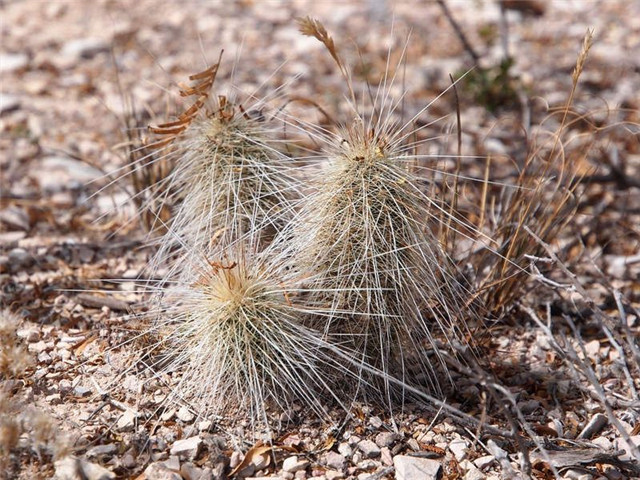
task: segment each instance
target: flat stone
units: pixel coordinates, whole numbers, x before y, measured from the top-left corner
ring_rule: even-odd
[[[55,393],[53,394],[48,395],[45,397],[45,401],[50,405],[56,405],[61,403],[61,394],[59,393]]]
[[[174,455],[172,455],[167,459],[162,462],[166,467],[173,471],[180,471],[180,460],[178,456]]]
[[[593,476],[585,473],[583,470],[575,469],[569,469],[563,472],[563,478],[571,480],[593,480]]]
[[[442,467],[439,461],[424,458],[401,455],[396,455],[393,460],[395,471],[395,476],[396,480],[436,480],[440,479],[442,472]]]
[[[194,436],[189,438],[176,441],[173,445],[170,451],[171,455],[177,455],[179,458],[193,460],[197,457],[202,443],[202,439],[198,436]]]
[[[526,400],[528,401],[518,402],[517,406],[525,415],[531,414],[540,407],[540,402],[536,400]]]
[[[67,57],[88,59],[93,57],[99,53],[109,50],[109,44],[102,39],[87,37],[88,38],[83,38],[72,40],[64,44],[62,50],[62,54]]]
[[[182,406],[177,412],[176,415],[177,418],[186,423],[189,423],[193,421],[195,417],[195,415],[189,411],[189,410],[186,406]]]
[[[449,450],[450,450],[458,462],[462,461],[467,458],[467,453],[468,445],[466,441],[462,439],[454,439],[448,446]]]
[[[24,340],[29,343],[37,342],[40,338],[40,334],[37,328],[33,327],[17,330],[16,335],[20,338]]]
[[[168,409],[164,410],[160,417],[162,421],[166,421],[164,422],[171,420],[176,413],[176,410],[174,409]]]
[[[604,437],[600,436],[602,437],[597,437],[591,440],[591,444],[592,443],[600,447],[605,451],[613,449],[613,444],[608,438]]]
[[[233,451],[230,457],[229,462],[229,466],[231,469],[235,469],[242,462],[243,458],[242,454],[241,453],[237,451]]]
[[[389,466],[393,465],[393,456],[389,448],[387,447],[382,447],[381,450],[381,461],[384,465]]]
[[[25,231],[11,231],[7,232],[0,232],[0,245],[4,246],[9,247],[16,245],[19,241],[25,238],[27,234]],[[6,217],[11,215],[3,215],[7,213],[8,209],[5,209],[0,216],[0,220],[4,223],[10,223],[6,221]],[[28,219],[27,221],[26,228],[29,228]],[[21,225],[18,227],[23,228],[23,226]]]
[[[65,157],[52,155],[45,157],[41,160],[41,168],[44,173],[56,174],[61,172],[67,175],[71,178],[81,183],[87,183],[102,177],[104,174],[97,169],[80,161]],[[58,179],[53,178],[45,180],[44,178],[41,182],[41,186],[46,187],[51,187],[57,185]]]
[[[330,451],[323,456],[323,462],[326,466],[335,470],[342,470],[346,465],[346,458],[342,455],[336,452]]]
[[[380,447],[374,442],[370,440],[363,440],[358,443],[358,449],[363,453],[366,458],[372,458],[379,457],[381,453]]]
[[[486,469],[496,462],[495,456],[491,455],[487,455],[478,458],[473,461],[473,462],[479,469],[484,470]]]
[[[42,364],[49,364],[52,362],[52,358],[50,354],[46,352],[41,352],[38,356],[38,362]]]
[[[182,476],[168,468],[164,463],[152,463],[145,469],[144,474],[146,479],[163,480],[183,480]]]
[[[468,460],[463,460],[465,461],[460,462],[460,467],[466,472],[464,476],[464,480],[484,480],[485,476],[483,472],[478,468],[474,464]]]
[[[130,469],[134,468],[137,464],[136,460],[134,457],[131,453],[127,453],[121,458],[121,462],[124,467]]]
[[[377,429],[381,427],[383,424],[382,420],[377,416],[374,416],[369,418],[369,423],[372,427]]]
[[[20,107],[21,103],[20,98],[17,96],[5,93],[0,93],[0,114],[7,113],[16,110]]]
[[[390,447],[399,439],[399,435],[395,433],[391,432],[380,432],[375,438],[375,443],[380,447]]]
[[[54,479],[59,480],[111,480],[117,478],[114,473],[99,465],[89,462],[84,459],[73,456],[68,456],[59,460],[54,463],[55,472]]]
[[[9,262],[14,266],[27,266],[33,263],[33,257],[29,252],[22,248],[13,248],[8,254]]]
[[[74,395],[78,397],[84,397],[89,396],[92,392],[90,388],[85,387],[81,386],[78,386],[74,388]]]
[[[324,473],[325,478],[328,480],[341,480],[345,478],[344,472],[340,471],[330,470],[326,470]]]
[[[28,65],[29,59],[27,55],[23,53],[0,53],[0,72],[6,73],[22,69]]]
[[[213,424],[211,421],[207,420],[203,420],[203,421],[198,422],[197,426],[199,431],[203,432],[207,432],[208,431],[212,428]]]
[[[338,452],[346,458],[351,458],[353,454],[353,452],[352,448],[348,443],[344,442],[343,442],[338,445]]]
[[[106,456],[111,456],[115,454],[118,450],[117,444],[114,443],[110,444],[99,445],[91,448],[86,452],[86,458],[96,458]]]
[[[293,473],[304,470],[309,466],[310,462],[306,460],[299,460],[297,456],[291,456],[286,458],[283,462],[282,469],[283,471]]]
[[[126,410],[118,420],[116,426],[117,429],[121,431],[125,431],[133,429],[137,417],[137,413],[132,410]]]

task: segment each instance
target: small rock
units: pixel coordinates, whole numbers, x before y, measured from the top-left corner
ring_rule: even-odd
[[[38,356],[38,361],[42,364],[49,364],[52,362],[52,358],[50,354],[46,352],[41,352]]]
[[[68,456],[59,460],[54,463],[55,472],[54,479],[59,480],[109,480],[117,478],[114,473],[99,465],[89,462],[84,459],[73,456]]]
[[[328,471],[325,471],[324,475],[327,480],[341,480],[345,478],[344,473],[340,471],[330,470],[326,470]]]
[[[35,328],[27,328],[21,329],[16,331],[16,335],[20,338],[29,343],[37,342],[40,338],[40,332]]]
[[[77,397],[85,397],[90,395],[91,393],[91,389],[86,387],[80,386],[76,386],[74,389],[74,395]]]
[[[17,96],[4,93],[0,93],[0,114],[7,113],[16,110],[20,107],[21,101]]]
[[[58,356],[61,360],[65,361],[70,359],[72,355],[70,351],[66,349],[62,349],[57,352]]]
[[[61,403],[61,396],[59,393],[55,393],[46,396],[45,399],[46,402],[51,405],[56,405]]]
[[[600,351],[601,345],[599,340],[594,340],[587,342],[584,347],[587,354],[589,358],[593,359],[597,359]]]
[[[176,414],[177,418],[186,423],[189,423],[193,421],[195,417],[195,415],[191,413],[187,407],[186,406],[182,406],[178,411]]]
[[[379,457],[381,453],[380,447],[374,442],[370,440],[363,440],[358,443],[358,449],[363,453],[366,458],[372,458]]]
[[[422,449],[421,448],[418,442],[415,438],[410,438],[406,443],[407,447],[414,451],[419,451]]]
[[[176,410],[174,409],[165,409],[161,415],[160,417],[162,421],[168,421],[172,419],[176,412]]]
[[[203,470],[197,467],[192,463],[188,462],[183,464],[180,468],[180,472],[184,480],[201,480],[203,475]]]
[[[531,414],[540,407],[540,402],[536,400],[527,400],[529,401],[518,402],[517,406],[521,411],[523,413],[526,415]]]
[[[95,38],[82,38],[69,41],[62,47],[62,54],[67,57],[88,59],[93,57],[100,52],[108,51],[109,47],[108,43],[101,39]]]
[[[297,456],[290,456],[283,461],[282,470],[293,473],[304,470],[309,466],[310,462],[306,460],[299,460]]]
[[[346,458],[351,458],[353,454],[353,451],[351,447],[348,443],[344,442],[343,442],[338,445],[338,452],[343,456]]]
[[[372,427],[376,429],[380,428],[383,424],[382,420],[377,416],[374,416],[369,418],[369,423]]]
[[[86,458],[96,458],[106,456],[111,456],[115,454],[118,450],[118,446],[113,443],[111,444],[100,445],[90,448],[86,453]]]
[[[492,455],[487,455],[478,458],[473,461],[473,462],[480,470],[484,470],[490,467],[495,461],[495,457]]]
[[[209,431],[212,427],[213,423],[212,422],[208,420],[203,420],[205,421],[200,421],[197,426],[199,431],[201,432],[205,432]]]
[[[596,438],[591,440],[591,444],[592,443],[600,447],[605,451],[610,450],[614,447],[612,443],[608,438],[604,437],[598,437]]]
[[[222,471],[218,474],[214,473],[215,472],[211,469],[212,468],[206,467],[202,469],[200,476],[198,480],[219,480],[224,479]]]
[[[171,455],[176,455],[181,458],[184,459],[194,460],[197,456],[199,452],[202,443],[202,439],[198,436],[194,436],[189,438],[176,441],[173,445],[170,451]]]
[[[28,65],[29,59],[27,55],[23,53],[0,53],[0,72],[5,73],[23,69]]]
[[[389,466],[393,465],[393,456],[389,448],[387,447],[382,447],[381,450],[381,460],[384,465]]]
[[[66,379],[63,379],[59,382],[58,387],[60,392],[63,393],[67,393],[71,391],[73,387],[72,382]]]
[[[133,429],[137,417],[137,413],[132,410],[126,410],[118,420],[116,426],[117,429],[121,431],[125,431]]]
[[[484,480],[485,476],[480,469],[479,469],[471,462],[467,460],[463,460],[465,461],[460,462],[460,467],[466,472],[464,476],[464,480]]]
[[[241,453],[237,451],[233,451],[230,457],[229,465],[231,469],[235,469],[242,461],[243,457]]]
[[[341,470],[345,467],[346,463],[346,458],[342,455],[336,452],[330,451],[323,456],[324,465],[335,470]]]
[[[10,264],[14,266],[19,266],[24,267],[29,266],[33,262],[33,258],[31,254],[26,250],[22,248],[13,248],[8,254]]]
[[[173,455],[167,459],[162,462],[169,469],[176,472],[180,471],[180,460],[177,456]]]
[[[462,439],[455,439],[447,446],[458,462],[463,461],[467,456],[467,450],[468,446],[466,441]]]
[[[389,432],[380,432],[375,438],[375,443],[380,447],[389,447],[393,445],[393,443],[399,439],[399,435],[395,433]]]
[[[583,470],[573,469],[567,469],[563,474],[563,478],[569,479],[572,480],[592,480],[594,476],[585,473]]]
[[[255,471],[260,471],[269,466],[271,460],[271,456],[268,452],[260,455],[253,455],[251,461],[255,468]]]
[[[121,462],[122,466],[123,466],[128,469],[130,469],[134,468],[137,464],[136,460],[132,454],[128,453],[122,457]]]
[[[163,480],[183,480],[181,475],[171,470],[163,463],[152,463],[145,469],[144,474],[146,479]]]
[[[396,455],[393,460],[395,471],[395,476],[396,480],[436,480],[440,478],[442,468],[440,462],[430,459],[401,455]]]

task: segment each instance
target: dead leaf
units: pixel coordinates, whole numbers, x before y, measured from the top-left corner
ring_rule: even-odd
[[[229,475],[231,477],[235,475],[246,467],[251,463],[258,464],[266,463],[268,465],[270,461],[271,457],[272,446],[264,446],[262,442],[259,442],[251,448],[246,454],[242,462],[231,471]]]

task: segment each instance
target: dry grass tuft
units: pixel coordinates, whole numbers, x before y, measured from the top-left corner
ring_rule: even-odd
[[[590,145],[577,149],[564,149],[564,142],[573,123],[580,120],[570,121],[572,104],[580,74],[592,42],[592,32],[588,31],[572,75],[573,85],[565,106],[550,116],[549,120],[559,116],[558,126],[554,132],[544,132],[541,128],[527,154],[512,185],[490,189],[486,179],[481,196],[478,231],[485,233],[480,239],[489,248],[481,248],[469,258],[477,273],[477,291],[488,316],[498,316],[516,305],[527,283],[526,278],[537,272],[536,259],[545,253],[539,243],[528,231],[532,232],[545,242],[550,242],[559,237],[576,213],[581,173],[585,171],[584,162]]]

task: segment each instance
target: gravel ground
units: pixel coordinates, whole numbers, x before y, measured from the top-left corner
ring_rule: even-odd
[[[319,422],[294,409],[281,417],[270,448],[248,433],[249,423],[202,419],[185,407],[161,408],[166,389],[160,381],[138,371],[132,349],[124,342],[141,328],[135,313],[142,300],[136,281],[151,253],[122,183],[106,187],[111,173],[123,165],[127,100],[137,106],[144,124],[158,122],[184,107],[175,86],[216,61],[221,48],[226,51],[216,86],[229,93],[231,82],[241,92],[268,92],[285,84],[283,95],[311,98],[340,116],[344,88],[331,59],[316,40],[300,35],[294,18],[307,15],[321,19],[338,42],[347,62],[358,67],[357,81],[377,83],[385,70],[388,51],[396,62],[406,42],[405,82],[393,88],[407,91],[407,109],[419,109],[450,85],[449,76],[474,64],[436,2],[286,2],[264,1],[212,2],[92,1],[1,1],[0,100],[0,282],[4,325],[15,319],[18,340],[4,344],[29,365],[23,375],[2,374],[0,455],[6,478],[135,479],[309,478],[340,479],[519,478],[523,460],[515,441],[480,432],[414,402],[392,415],[367,405],[357,405],[350,420],[337,410],[332,424]],[[640,445],[640,398],[629,386],[620,352],[593,324],[593,305],[617,319],[622,317],[615,293],[621,291],[631,338],[640,334],[640,149],[637,130],[629,124],[640,122],[640,3],[621,0],[593,1],[515,2],[517,9],[507,11],[508,37],[500,33],[501,12],[496,1],[448,3],[485,69],[501,60],[506,37],[522,93],[531,100],[528,108],[500,108],[492,113],[461,88],[463,151],[508,156],[522,147],[515,124],[527,116],[534,125],[542,121],[551,107],[563,104],[571,87],[571,74],[586,28],[595,28],[595,39],[574,104],[579,112],[591,112],[575,128],[576,143],[595,127],[604,129],[588,161],[600,170],[583,172],[591,179],[575,229],[558,239],[593,304],[573,290],[555,290],[548,283],[522,300],[543,316],[547,304],[555,316],[580,311],[583,358],[592,365],[620,428],[616,428],[588,380],[564,369],[543,327],[534,323],[524,307],[490,331],[494,373],[511,389],[519,411],[550,449],[549,458],[534,448],[529,451],[536,478],[551,478],[549,462],[567,479],[628,478],[633,475],[632,458],[619,429]],[[509,430],[507,421],[490,418],[496,409],[474,381],[463,378],[448,403],[491,425]],[[2,445],[10,438],[12,418],[23,423],[17,446],[9,456]],[[428,112],[432,119],[456,109],[454,100],[446,97]],[[313,122],[319,115],[312,109],[299,110]],[[529,3],[543,8],[540,15],[525,9]]]

